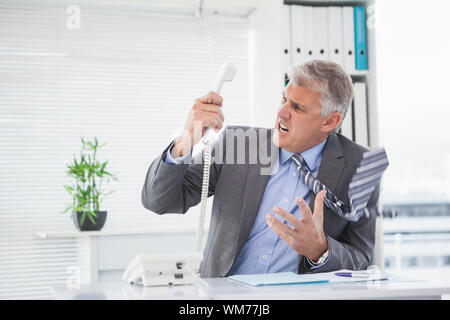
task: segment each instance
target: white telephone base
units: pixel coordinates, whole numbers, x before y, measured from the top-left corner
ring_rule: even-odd
[[[187,254],[156,255],[145,255],[141,254],[135,257],[130,263],[123,275],[123,279],[128,283],[136,285],[142,285],[146,287],[151,286],[184,285],[193,284],[199,271],[200,264],[203,259],[203,255],[200,253]]]

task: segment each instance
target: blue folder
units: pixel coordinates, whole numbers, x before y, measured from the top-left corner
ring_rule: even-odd
[[[339,283],[343,282],[343,283],[385,280],[389,279],[388,274],[381,272],[375,273],[371,271],[355,271],[344,269],[333,272],[306,274],[298,274],[291,272],[260,274],[253,274],[233,275],[228,277],[229,280],[252,286],[264,286],[287,285],[292,285],[316,283]],[[348,277],[342,277],[335,274],[339,272],[363,274],[368,276],[368,278]]]
[[[292,272],[284,272],[280,273],[257,274],[239,275],[231,275],[228,279],[249,285],[254,286],[284,285],[291,284],[318,283],[324,283],[329,282],[330,275],[324,274],[296,274]]]
[[[367,44],[366,18],[365,8],[360,6],[359,6],[354,7],[355,35],[355,64],[356,70],[368,70]]]

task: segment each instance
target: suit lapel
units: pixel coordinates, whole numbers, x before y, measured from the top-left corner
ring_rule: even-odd
[[[255,165],[249,165],[247,177],[244,181],[246,181],[245,190],[243,194],[243,198],[244,200],[241,213],[241,221],[237,247],[235,254],[235,259],[247,240],[255,220],[268,182],[270,178],[271,169],[267,165],[261,164],[260,161]],[[270,164],[278,166],[279,148],[272,143],[272,129],[267,138],[268,140],[266,146],[270,145]],[[267,159],[267,148],[258,147],[259,159]]]
[[[318,174],[318,180],[328,187],[336,195],[336,187],[343,170],[345,166],[345,157],[344,159],[342,148],[336,134],[331,134],[329,136],[323,152]],[[309,205],[312,212],[314,212],[315,195],[312,191],[311,199]],[[299,255],[298,269],[300,272],[301,267],[304,263],[303,261],[304,257],[303,255]],[[329,209],[324,205],[324,227],[326,231],[326,223],[327,225],[326,216]]]

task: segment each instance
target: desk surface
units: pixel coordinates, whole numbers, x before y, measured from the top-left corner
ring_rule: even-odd
[[[257,287],[253,287],[231,281],[226,278],[217,278],[197,279],[194,285],[163,287],[145,287],[129,285],[123,282],[112,282],[86,286],[82,285],[79,289],[69,289],[64,285],[57,285],[53,287],[57,299],[109,299],[120,300],[125,299],[138,300],[142,299],[189,300],[206,299],[231,300],[257,300],[261,299],[274,300],[304,300],[337,299],[440,299],[442,294],[450,294],[450,283],[443,283],[432,281],[415,280],[396,277],[392,280],[387,281],[348,283],[321,283]]]

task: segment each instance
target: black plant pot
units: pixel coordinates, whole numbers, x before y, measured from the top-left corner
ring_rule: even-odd
[[[82,212],[73,212],[72,215],[74,223],[76,227],[79,231],[97,231],[101,230],[105,223],[107,214],[107,211],[94,211],[97,215],[96,219],[94,216],[94,218],[95,224],[94,225],[86,214],[86,216],[83,225],[80,223],[82,215]]]

